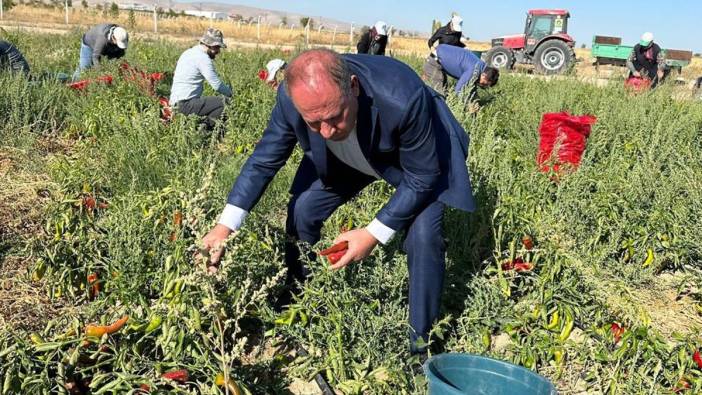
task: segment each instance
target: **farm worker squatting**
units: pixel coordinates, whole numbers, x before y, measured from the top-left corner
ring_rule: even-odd
[[[381,179],[395,187],[394,193],[367,227],[338,234],[335,242],[348,241],[348,251],[331,269],[339,269],[368,257],[378,243],[387,244],[398,231],[407,231],[403,246],[408,255],[410,346],[411,352],[424,352],[417,339],[426,341],[430,328],[438,317],[444,277],[446,244],[442,235],[443,214],[446,205],[470,212],[476,208],[466,163],[468,149],[468,136],[439,94],[425,84],[409,66],[389,57],[347,54],[341,55],[326,49],[316,49],[301,53],[288,65],[283,89],[279,89],[269,123],[253,153],[244,165],[230,193],[218,224],[202,239],[204,247],[211,250],[210,264],[218,263],[223,252],[219,247],[232,232],[240,228],[245,217],[254,207],[277,172],[287,161],[298,143],[304,153],[290,190],[286,227],[287,239],[285,258],[288,269],[287,291],[276,304],[284,305],[295,291],[296,281],[304,282],[310,272],[299,260],[300,255],[295,240],[314,244],[319,240],[322,223],[337,209],[374,181]]]
[[[375,25],[361,35],[361,37],[357,45],[357,53],[361,54],[380,55],[385,55],[385,51],[388,41],[388,28],[386,23],[382,21],[377,21]]]
[[[282,81],[283,81],[287,64],[284,60],[276,58],[269,61],[266,65],[265,75],[264,82],[273,89],[277,89]]]
[[[221,48],[226,48],[221,30],[208,28],[198,44],[184,51],[178,60],[174,73],[169,102],[176,110],[185,115],[194,114],[204,117],[204,122],[208,129],[213,129],[216,122],[222,118],[225,106],[233,94],[231,87],[221,81],[215,69],[213,61],[220,52]],[[217,97],[213,96],[201,97],[203,92],[203,83],[206,79],[211,87],[225,97]]]
[[[122,27],[115,24],[104,23],[95,26],[89,30],[82,36],[79,61],[79,65],[73,76],[74,81],[78,79],[82,71],[98,65],[104,55],[109,59],[115,59],[123,57],[128,46],[128,32]]]
[[[478,87],[487,88],[497,84],[499,77],[499,70],[487,65],[472,52],[463,48],[444,44],[440,44],[436,50],[436,56],[427,58],[423,70],[423,77],[428,84],[436,89],[446,90],[447,84],[447,75],[458,80],[454,89],[456,94],[463,94],[467,102],[473,101],[476,97]]]
[[[665,58],[661,49],[654,41],[653,33],[647,32],[642,35],[639,43],[635,45],[626,63],[627,67],[630,72],[630,76],[645,78],[652,81],[651,87],[654,87],[665,78],[666,72]]]
[[[27,76],[30,72],[30,68],[28,63],[18,48],[11,43],[6,41],[0,41],[0,71],[20,72]]]

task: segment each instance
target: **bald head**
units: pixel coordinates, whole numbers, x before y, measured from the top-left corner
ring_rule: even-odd
[[[345,139],[351,132],[355,126],[358,106],[357,97],[360,91],[357,77],[351,74],[346,62],[336,52],[326,49],[316,49],[303,52],[291,61],[286,70],[286,90],[296,108],[311,130],[320,133],[324,138],[339,141]]]
[[[304,88],[318,92],[324,90],[336,90],[339,95],[346,96],[351,95],[351,75],[347,65],[338,53],[328,49],[315,49],[302,52],[291,61],[286,70],[286,86],[291,97],[291,92],[297,88]]]

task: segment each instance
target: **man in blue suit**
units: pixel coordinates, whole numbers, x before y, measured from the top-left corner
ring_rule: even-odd
[[[367,257],[378,243],[386,244],[398,231],[406,230],[404,248],[408,255],[411,352],[423,352],[418,339],[426,340],[432,325],[438,316],[444,276],[446,246],[441,232],[445,205],[472,212],[475,207],[467,167],[468,137],[440,96],[424,84],[410,67],[392,58],[366,55],[340,55],[324,48],[302,52],[287,67],[284,89],[279,89],[269,124],[255,150],[243,167],[228,197],[226,206],[218,223],[203,239],[204,248],[212,249],[210,259],[213,264],[219,261],[222,251],[218,248],[231,232],[239,228],[245,216],[255,205],[274,176],[290,156],[297,143],[302,148],[304,155],[292,184],[286,227],[289,238],[313,244],[319,241],[322,224],[335,210],[375,180],[382,179],[397,189],[368,226],[340,234],[335,241],[348,241],[348,252],[331,268],[338,269]],[[304,281],[308,273],[299,260],[299,251],[294,243],[287,243],[288,285]]]

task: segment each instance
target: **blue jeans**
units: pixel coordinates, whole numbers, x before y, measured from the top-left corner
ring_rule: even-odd
[[[81,72],[91,67],[92,67],[92,60],[93,50],[89,46],[85,45],[81,38],[81,44],[79,61],[79,65],[73,75],[72,80],[75,82],[80,76]]]
[[[428,341],[428,334],[439,315],[440,303],[444,280],[446,244],[443,237],[443,226],[444,204],[438,201],[430,203],[417,215],[407,229],[403,249],[408,255],[409,287],[409,297],[410,349],[411,353],[424,352],[425,347],[417,347],[417,340],[421,338],[424,342]],[[295,290],[294,281],[304,282],[309,273],[299,260],[300,252],[293,240],[299,240],[312,244],[320,240],[322,224],[337,208],[349,200],[375,179],[347,167],[347,174],[335,174],[343,182],[336,185],[324,185],[316,176],[313,163],[304,157],[293,182],[293,195],[288,206],[286,230],[289,240],[286,244],[285,259],[288,270],[287,286]]]

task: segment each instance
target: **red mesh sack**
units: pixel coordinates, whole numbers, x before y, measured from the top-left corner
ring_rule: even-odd
[[[548,172],[553,168],[557,173],[565,163],[577,169],[586,146],[586,141],[591,131],[591,127],[598,119],[592,115],[575,116],[565,112],[543,114],[539,130],[540,138],[537,162],[542,172]]]
[[[642,92],[650,89],[652,83],[650,79],[638,77],[631,76],[625,80],[624,84],[626,89],[632,92]]]

